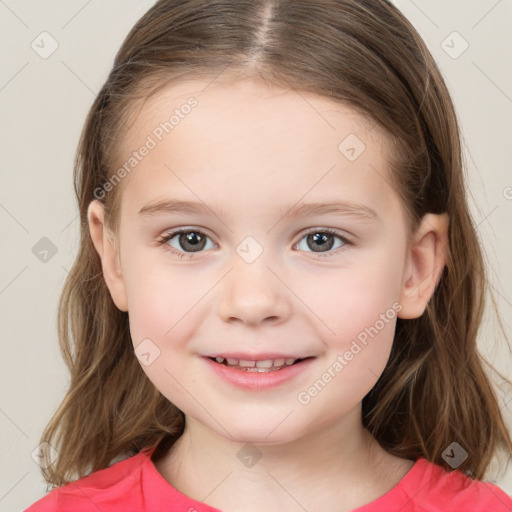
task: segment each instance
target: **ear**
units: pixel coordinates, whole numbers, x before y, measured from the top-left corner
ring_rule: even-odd
[[[88,211],[88,222],[90,234],[94,245],[101,259],[104,278],[113,300],[116,306],[122,311],[128,311],[128,304],[125,284],[122,276],[120,263],[119,250],[110,231],[106,227],[104,221],[104,208],[101,202],[95,199],[89,204]]]
[[[449,246],[448,230],[449,224],[449,218],[447,214],[433,214],[429,213],[423,217],[420,225],[413,236],[408,251],[400,297],[399,301],[403,309],[398,313],[398,317],[406,319],[418,318],[422,315],[437,286],[444,267]]]

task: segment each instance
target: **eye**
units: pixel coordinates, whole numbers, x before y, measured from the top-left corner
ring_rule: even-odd
[[[343,248],[340,250],[345,250],[347,246],[354,245],[353,243],[340,233],[335,230],[327,228],[314,228],[316,229],[309,230],[297,245],[298,248],[307,252],[322,253],[321,256],[330,256],[337,253],[339,251],[332,251],[333,247],[334,249]],[[342,242],[335,246],[335,240],[336,238]],[[301,243],[304,239],[305,243]],[[312,251],[308,251],[309,248]]]
[[[209,238],[206,234],[201,231],[194,229],[179,229],[162,236],[158,242],[162,245],[167,244],[167,242],[171,242],[169,246],[172,252],[181,257],[185,255],[201,251],[206,248],[212,248],[210,247],[206,247],[209,239],[213,247],[217,247]]]
[[[204,232],[193,228],[187,229],[181,228],[168,233],[162,236],[157,242],[161,245],[167,245],[172,252],[179,257],[182,257],[205,250],[218,247]],[[296,246],[300,250],[317,253],[320,256],[330,256],[339,252],[331,249],[338,249],[343,250],[348,246],[355,245],[348,239],[338,231],[328,228],[316,228],[308,231]],[[335,239],[337,239],[341,242],[336,245]],[[207,247],[209,240],[211,245]]]

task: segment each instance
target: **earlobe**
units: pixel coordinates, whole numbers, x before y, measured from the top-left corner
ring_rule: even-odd
[[[88,211],[88,220],[89,230],[94,246],[100,257],[102,265],[104,279],[116,306],[122,311],[128,311],[128,307],[126,289],[121,270],[119,251],[114,242],[113,238],[105,227],[104,218],[104,208],[101,202],[95,199],[89,204]]]
[[[403,308],[397,316],[404,319],[418,318],[422,315],[436,288],[444,268],[449,248],[449,218],[447,214],[433,214],[429,213],[424,216],[419,227],[413,236],[407,257],[407,262],[404,273],[404,277],[399,300]]]

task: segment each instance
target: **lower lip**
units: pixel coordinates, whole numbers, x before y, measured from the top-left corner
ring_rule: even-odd
[[[229,367],[223,364],[217,363],[209,358],[205,358],[207,363],[217,375],[230,383],[239,387],[258,391],[267,389],[278,386],[290,380],[306,370],[312,363],[314,358],[307,359],[279,370],[264,372],[247,371]]]

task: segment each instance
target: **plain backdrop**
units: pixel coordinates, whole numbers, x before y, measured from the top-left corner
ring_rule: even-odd
[[[79,222],[73,191],[72,174],[73,158],[86,113],[109,72],[117,49],[132,26],[154,1],[132,0],[63,0],[47,1],[25,0],[0,0],[1,64],[0,68],[1,148],[0,222],[2,233],[2,264],[0,268],[0,301],[2,317],[0,412],[1,446],[0,511],[22,510],[46,493],[39,466],[31,455],[37,448],[43,428],[62,399],[68,384],[68,374],[60,355],[56,331],[58,297],[77,250]],[[511,141],[512,113],[511,32],[512,0],[396,0],[396,5],[404,12],[425,40],[444,75],[455,103],[462,129],[472,212],[491,269],[490,282],[495,292],[509,339],[512,331],[512,245],[511,238],[512,204]],[[512,358],[492,316],[487,314],[480,342],[481,349],[503,373],[511,377]],[[512,467],[492,480],[512,494]],[[498,390],[500,401],[511,426],[512,393]]]

